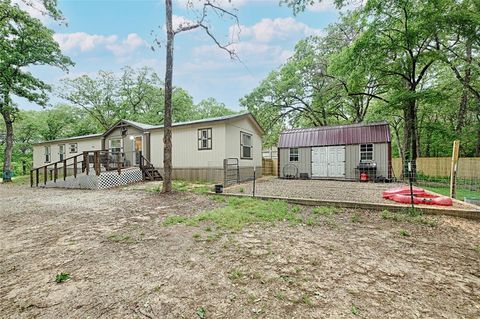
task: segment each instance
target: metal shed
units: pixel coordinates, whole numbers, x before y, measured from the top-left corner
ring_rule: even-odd
[[[391,178],[391,140],[389,126],[387,122],[378,123],[343,125],[288,130],[281,133],[278,146],[278,156],[279,160],[278,173],[279,178],[320,178],[358,180],[362,174],[366,174],[369,180]]]

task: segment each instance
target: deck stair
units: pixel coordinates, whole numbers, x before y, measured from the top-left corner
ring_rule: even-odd
[[[142,155],[140,155],[140,169],[142,170],[143,178],[144,181],[161,181],[164,179],[163,178],[159,171]]]

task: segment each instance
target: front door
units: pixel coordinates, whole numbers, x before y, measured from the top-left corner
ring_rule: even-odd
[[[328,148],[328,177],[345,177],[345,146],[332,146]]]
[[[328,177],[327,160],[327,147],[312,147],[312,177]]]
[[[133,148],[134,146],[135,160],[135,165],[140,165],[140,155],[142,154],[143,150],[143,140],[142,136],[136,136],[134,139]]]
[[[311,153],[312,157],[312,177],[322,178],[329,177],[345,177],[345,146],[330,146],[328,147],[312,147]]]

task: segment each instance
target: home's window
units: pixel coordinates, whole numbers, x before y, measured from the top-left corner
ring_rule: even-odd
[[[298,162],[299,160],[299,152],[298,148],[290,148],[289,155],[289,161],[294,162]]]
[[[69,153],[77,153],[78,149],[78,144],[76,143],[70,143],[69,146]]]
[[[373,144],[361,144],[360,147],[360,160],[363,161],[369,161],[373,160]]]
[[[109,140],[109,150],[113,153],[120,153],[122,150],[122,140],[120,139],[113,139]]]
[[[45,159],[45,163],[49,163],[51,160],[51,146],[45,146],[44,149]]]
[[[251,159],[252,157],[252,135],[247,133],[241,132],[241,158],[246,159]]]
[[[59,147],[59,160],[62,161],[63,161],[65,156],[64,157],[65,153],[65,144],[60,144]]]
[[[199,129],[198,132],[198,149],[201,150],[208,150],[212,149],[212,129],[210,128],[205,128],[203,129]]]

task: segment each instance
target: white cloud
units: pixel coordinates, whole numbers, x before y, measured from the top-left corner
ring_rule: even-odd
[[[128,55],[132,53],[138,49],[147,47],[147,42],[136,33],[130,33],[124,40],[119,43],[116,40],[114,43],[106,45],[106,48],[113,52],[116,56],[124,56]]]
[[[100,48],[103,48],[112,52],[117,56],[125,56],[130,54],[140,48],[148,46],[147,45],[146,41],[141,38],[138,34],[134,33],[128,34],[126,38],[120,41],[118,35],[109,35],[109,36],[90,34],[83,32],[78,32],[74,33],[58,33],[54,34],[54,38],[59,44],[62,50],[67,51],[79,50],[83,52],[89,51]]]
[[[317,34],[321,34],[322,30],[318,29],[312,28],[305,24],[297,21],[291,17],[287,18],[275,18],[277,19],[264,18],[259,22],[249,27],[244,25],[236,26],[237,25],[231,26],[229,32],[230,38],[236,41],[240,41],[244,38],[250,40],[263,43],[267,43],[275,41],[283,41],[291,39],[296,39]]]
[[[74,33],[58,33],[54,34],[54,39],[59,43],[60,47],[63,51],[70,51],[75,49],[79,49],[83,52],[92,50],[97,47],[103,45],[114,44],[119,38],[115,35],[108,36],[98,35],[94,35],[83,32],[76,32]]]
[[[188,19],[182,16],[172,15],[172,20],[173,30],[175,31],[183,27],[191,26],[192,25],[196,24],[196,22]]]

